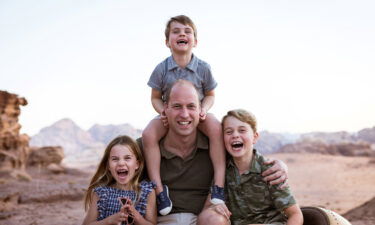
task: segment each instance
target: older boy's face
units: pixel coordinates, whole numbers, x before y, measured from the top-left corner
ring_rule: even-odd
[[[172,52],[181,53],[191,52],[194,47],[196,47],[197,41],[194,36],[194,32],[193,28],[188,25],[186,25],[176,22],[172,22],[170,25],[170,29],[169,38],[170,39],[166,40],[166,45],[170,48]]]
[[[253,148],[253,146],[256,142],[258,138],[258,133],[253,131],[252,127],[247,123],[243,122],[232,116],[230,116],[225,119],[223,123],[224,141],[225,146],[228,152],[235,158],[251,157]]]

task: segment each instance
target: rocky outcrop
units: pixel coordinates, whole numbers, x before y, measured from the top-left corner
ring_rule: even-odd
[[[51,164],[60,164],[64,157],[64,150],[59,146],[46,146],[48,147],[44,147],[38,148],[32,147],[29,155],[28,158],[27,164],[31,166],[34,166],[39,165],[43,167],[47,167]]]
[[[21,126],[18,122],[18,118],[21,112],[20,107],[27,105],[26,99],[22,97],[18,97],[18,95],[9,93],[5,91],[0,91],[0,170],[11,170],[15,169],[24,170],[26,166],[26,162],[29,149],[29,137],[25,134],[19,134]]]

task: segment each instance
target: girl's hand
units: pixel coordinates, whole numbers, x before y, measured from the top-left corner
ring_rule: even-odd
[[[143,218],[141,214],[135,209],[134,205],[130,199],[128,199],[127,204],[123,205],[124,209],[127,219],[127,223],[131,224],[135,222],[137,222],[142,218]]]
[[[125,212],[124,211],[124,207],[123,209],[124,205],[119,212],[110,216],[105,220],[107,220],[109,224],[113,224],[115,225],[120,224],[125,221],[127,221],[127,216]]]

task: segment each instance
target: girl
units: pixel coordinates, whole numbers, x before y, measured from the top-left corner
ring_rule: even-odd
[[[259,137],[257,130],[257,123],[255,117],[250,113],[244,110],[231,110],[223,118],[222,122],[224,137],[224,144],[230,156],[227,164],[226,175],[226,191],[228,199],[227,204],[230,212],[225,214],[229,216],[233,225],[252,224],[277,224],[302,225],[303,221],[302,213],[291,193],[288,186],[286,189],[281,189],[276,186],[269,186],[263,179],[261,173],[269,167],[263,163],[265,159],[253,146],[257,141]],[[225,205],[220,205],[216,210],[222,212],[226,210]]]
[[[106,224],[110,225],[129,224],[143,225],[156,224],[157,218],[156,210],[155,184],[150,182],[144,181],[138,183],[144,166],[144,159],[138,145],[129,136],[119,136],[110,142],[105,150],[104,155],[91,181],[85,196],[85,210],[89,209],[82,225]]]

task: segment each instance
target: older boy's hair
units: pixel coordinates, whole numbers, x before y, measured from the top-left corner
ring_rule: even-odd
[[[247,111],[242,109],[235,109],[237,110],[232,110],[228,111],[226,115],[224,116],[222,120],[222,124],[224,124],[225,119],[229,117],[230,116],[234,117],[239,120],[250,125],[253,130],[253,132],[257,132],[257,121],[255,115],[250,112]]]
[[[193,28],[194,34],[195,39],[197,39],[197,30],[195,25],[192,20],[188,17],[184,15],[178,15],[180,16],[171,17],[169,21],[168,21],[166,25],[165,34],[166,40],[169,40],[170,26],[172,22],[177,22],[182,24],[185,25],[191,26]]]

